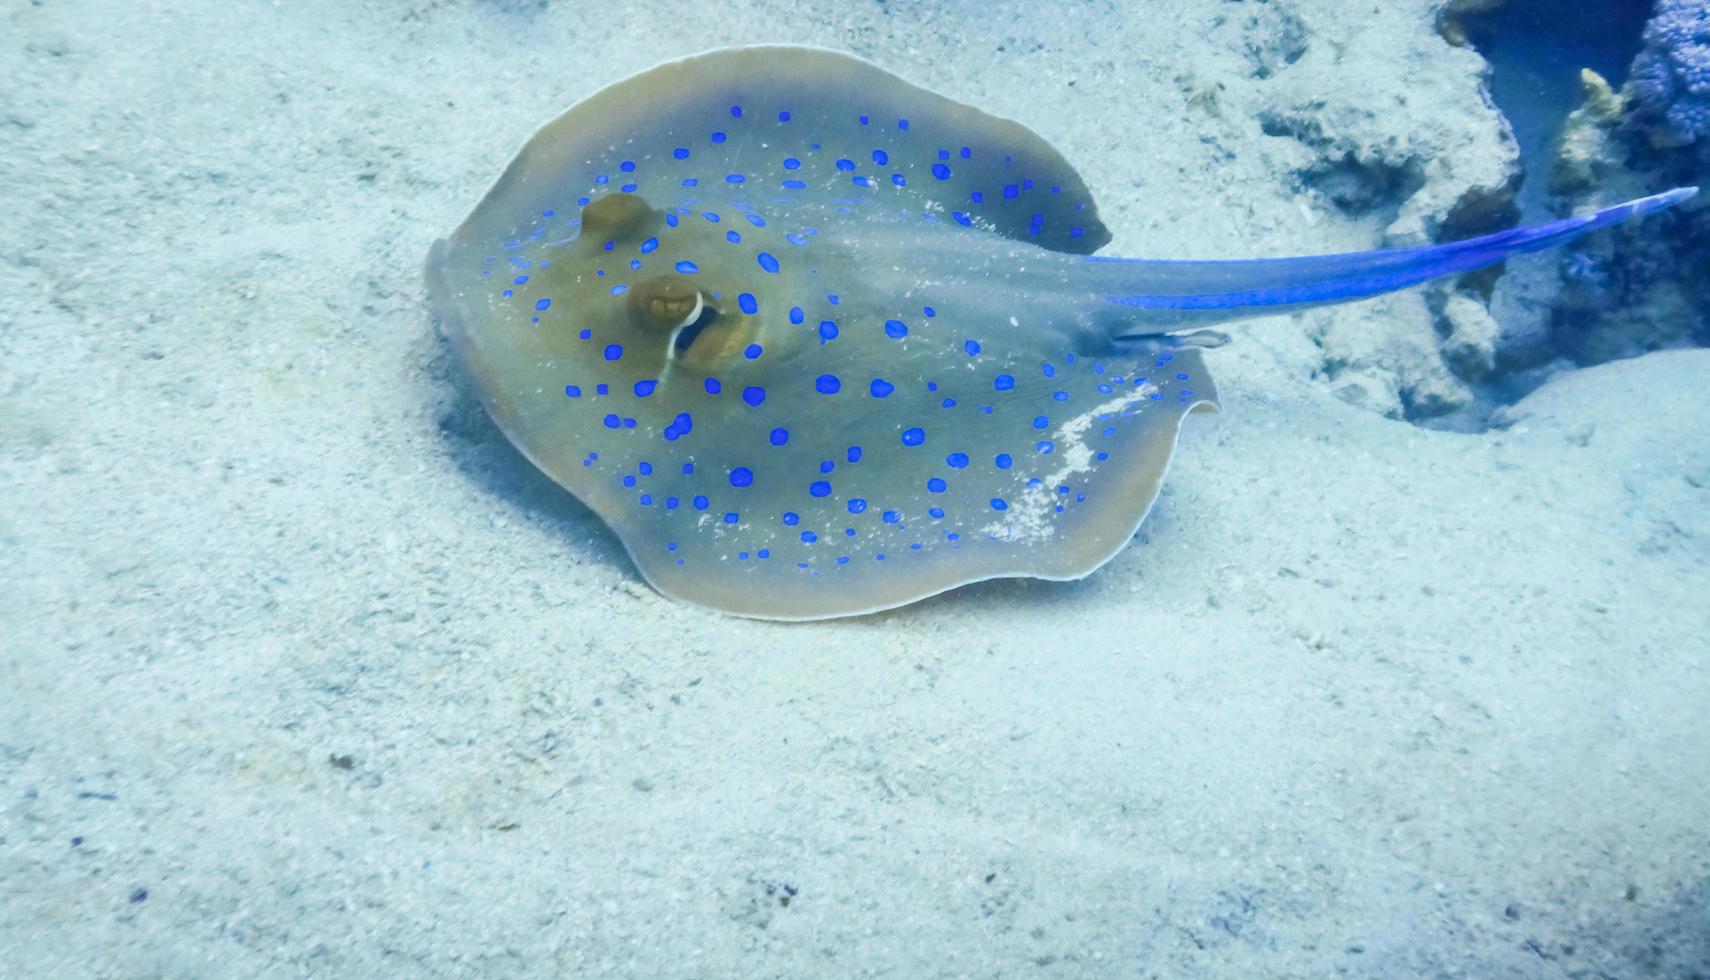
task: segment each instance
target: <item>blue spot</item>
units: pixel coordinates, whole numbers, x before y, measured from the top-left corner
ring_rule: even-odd
[[[773,429],[770,434],[770,443],[775,446],[782,446],[788,443],[789,437],[788,430],[781,427]]]
[[[744,389],[742,399],[750,406],[757,407],[765,401],[766,395],[765,388],[758,386],[749,386]]]
[[[858,121],[859,121],[861,125],[869,125],[870,119],[868,115],[863,114],[858,117]]]
[[[804,543],[810,544],[817,541],[817,535],[811,531],[802,531],[800,535],[800,540]]]
[[[716,223],[720,221],[720,216],[715,212],[708,211],[703,213],[703,217],[709,222]]]
[[[867,501],[859,498],[853,498],[847,502],[847,509],[852,514],[858,514],[864,512],[867,508]]]
[[[1032,426],[1037,429],[1045,429],[1049,424],[1049,420],[1047,416],[1042,415],[1034,418],[1032,422]]]
[[[942,508],[935,506],[928,508],[928,515],[934,519],[944,519],[945,513]]]
[[[932,164],[931,171],[933,176],[940,180],[946,180],[950,178],[951,174],[950,168],[945,164],[940,162]]]
[[[828,395],[838,393],[842,387],[840,381],[835,375],[825,374],[816,378],[815,387],[819,393]]]
[[[1019,192],[1018,186],[1014,184],[1007,184],[1002,192],[1005,199],[1013,199],[1017,197]]]
[[[693,462],[685,462],[682,466],[681,471],[683,475],[691,475],[695,472]]]
[[[883,398],[888,396],[895,390],[894,385],[884,379],[876,378],[871,381],[870,390],[871,396],[875,398]]]
[[[777,117],[779,122],[788,122],[791,118],[790,112],[786,111],[780,111]],[[763,550],[760,557],[765,557],[765,554]]]
[[[730,113],[732,117],[739,118],[742,116],[742,108],[738,105],[734,105],[730,107]]]
[[[891,180],[894,185],[898,187],[906,186],[906,179],[901,172],[891,174]]]
[[[837,169],[846,172],[852,171],[856,168],[853,161],[846,158],[841,158],[834,162]]]
[[[644,476],[651,476],[653,472],[653,467],[650,462],[642,461],[638,467],[638,472]]]
[[[634,393],[636,397],[647,397],[654,393],[657,386],[657,381],[653,380],[641,380],[634,383]]]
[[[923,309],[923,315],[928,318],[934,317],[936,314],[935,308],[930,306],[925,306]]]
[[[1007,453],[1000,453],[995,457],[994,464],[999,469],[1010,469],[1013,463],[1013,459],[1011,455]]]
[[[861,445],[849,446],[846,453],[846,458],[849,463],[857,463],[862,457],[863,451]]]
[[[896,523],[900,522],[902,514],[894,510],[885,510],[882,515],[882,520],[886,523]]]
[[[835,467],[835,463],[830,460],[825,460],[820,463],[820,473],[829,473],[833,471]]]
[[[933,493],[944,493],[947,489],[947,484],[942,478],[933,477],[928,480],[926,484],[928,490]]]
[[[703,510],[707,509],[710,503],[709,499],[703,495],[697,495],[692,498],[692,505],[698,510]]]
[[[798,169],[801,165],[801,161],[793,157],[783,159],[783,167],[787,170],[793,170]]]
[[[766,227],[767,224],[763,217],[758,214],[749,211],[745,216],[749,223],[755,227]]]
[[[1052,398],[1057,401],[1067,401],[1070,395],[1065,391],[1060,390],[1053,393]]]
[[[634,488],[637,482],[635,476],[626,475],[622,479],[622,484],[627,488]]]
[[[526,284],[529,278],[527,275],[519,275],[514,280],[513,285],[519,285]]]
[[[648,237],[639,247],[639,251],[643,254],[647,254],[656,250],[659,244],[657,237]]]
[[[831,492],[831,486],[829,482],[821,480],[812,482],[809,487],[809,492],[812,497],[821,498],[828,496]]]
[[[863,175],[857,175],[852,178],[852,183],[858,186],[864,187],[871,186],[870,179]]]
[[[673,155],[676,159],[680,160],[688,158],[690,156],[690,152],[687,148],[680,147],[673,149]]]
[[[781,522],[787,526],[796,526],[799,522],[799,515],[793,512],[786,512],[782,515]]]
[[[884,328],[887,335],[893,339],[901,339],[907,336],[908,328],[901,320],[891,319],[885,322]]]
[[[969,458],[967,454],[960,452],[956,452],[949,454],[946,458],[946,462],[950,467],[959,469],[964,468],[969,465]]]
[[[821,322],[818,329],[820,337],[823,342],[835,339],[838,335],[838,327],[834,321],[827,320]]]
[[[757,262],[764,271],[775,274],[779,272],[779,264],[775,257],[767,252],[760,252],[757,256]]]
[[[970,203],[979,204],[983,203],[983,192],[976,191],[970,194]]]
[[[790,322],[795,325],[799,325],[803,323],[805,319],[805,314],[802,308],[798,307],[792,307],[789,311],[788,317]]]
[[[830,304],[835,306],[840,304],[840,296],[834,293],[827,295],[827,300]]]
[[[721,392],[722,386],[718,379],[714,377],[707,377],[704,382],[704,388],[707,394],[712,395],[716,395]]]
[[[965,342],[964,347],[966,354],[971,357],[979,355],[981,351],[981,345],[977,342],[971,339]]]
[[[634,161],[621,161],[619,169],[623,172],[633,172],[636,167]]]
[[[575,385],[567,385],[565,389],[566,397],[577,398],[581,396],[581,389]]]
[[[795,179],[787,179],[781,182],[781,187],[785,189],[798,190],[805,189],[807,185],[803,181]]]
[[[807,240],[803,235],[792,232],[785,235],[786,240],[798,247],[805,247]]]
[[[618,344],[608,344],[604,350],[604,358],[609,361],[616,361],[622,358],[623,352],[622,346]]]
[[[596,394],[602,396],[609,394],[609,386],[605,383],[600,383],[596,385]]]
[[[698,180],[695,178],[684,178],[681,182],[682,186],[691,188],[698,186]]]
[[[730,184],[740,184],[745,182],[745,175],[738,173],[732,173],[725,176],[725,181]]]
[[[1042,440],[1036,444],[1036,451],[1042,454],[1050,454],[1054,449],[1054,444],[1048,440]]]
[[[733,487],[742,488],[751,486],[754,478],[751,470],[746,467],[736,467],[729,473],[729,481]]]
[[[762,346],[758,344],[749,344],[744,350],[744,358],[752,360],[759,358],[763,352]]]
[[[614,414],[607,414],[603,419],[603,423],[607,428],[616,429],[621,425],[619,417]]]
[[[542,298],[536,302],[535,307],[536,311],[545,311],[551,306],[552,300],[549,298]],[[1185,380],[1185,375],[1181,377]]]
[[[676,271],[683,274],[693,274],[698,272],[698,268],[694,262],[687,260],[680,260],[675,265]]]
[[[1013,390],[1015,383],[1014,376],[1007,374],[997,375],[994,381],[994,389],[1001,391]]]
[[[906,118],[898,120],[898,128],[906,132],[909,128],[909,122]]]
[[[905,430],[901,435],[901,440],[904,446],[916,446],[921,445],[924,441],[925,437],[923,429],[919,427],[912,427]]]
[[[1007,510],[1008,506],[1007,502],[1002,498],[991,498],[990,505],[993,510],[1000,511]]]
[[[713,144],[723,144],[726,140],[726,133],[716,131],[710,134],[710,139]]]

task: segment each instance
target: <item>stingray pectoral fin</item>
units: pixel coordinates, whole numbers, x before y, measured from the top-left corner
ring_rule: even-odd
[[[1552,248],[1607,227],[1669,208],[1695,195],[1697,187],[1685,187],[1590,213],[1536,226],[1513,229],[1442,245],[1275,259],[1219,261],[1168,261],[1091,258],[1084,260],[1098,268],[1096,288],[1110,303],[1143,311],[1137,334],[1152,324],[1180,326],[1223,321],[1361,299],[1405,288],[1437,277],[1491,266],[1513,255]]]

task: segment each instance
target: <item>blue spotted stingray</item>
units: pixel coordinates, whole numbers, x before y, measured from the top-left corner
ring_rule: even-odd
[[[1217,405],[1201,351],[1218,340],[1203,325],[1376,295],[1553,245],[1685,199],[1687,188],[1580,217],[1439,246],[1338,255],[1243,261],[1152,261],[1093,257],[1110,237],[1081,178],[1056,150],[1028,129],[925,90],[849,55],[798,47],[745,47],[669,62],[596,93],[538,131],[454,234],[435,244],[426,267],[433,306],[498,426],[538,467],[585,502],[614,529],[649,582],[665,595],[744,616],[808,620],[876,611],[991,577],[1081,578],[1125,546],[1155,500],[1185,416]]]

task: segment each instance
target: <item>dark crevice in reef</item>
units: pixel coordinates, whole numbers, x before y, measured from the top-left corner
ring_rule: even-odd
[[[1438,27],[1447,40],[1476,49],[1490,65],[1489,96],[1512,127],[1520,158],[1522,184],[1505,206],[1453,215],[1438,238],[1445,241],[1520,223],[1534,224],[1702,180],[1672,157],[1694,158],[1694,150],[1670,150],[1655,138],[1654,101],[1634,60],[1691,57],[1647,23],[1658,9],[1652,0],[1600,0],[1594,3],[1565,3],[1560,0],[1451,0]],[[1562,250],[1513,259],[1504,267],[1467,277],[1430,298],[1442,335],[1445,364],[1476,396],[1467,410],[1424,425],[1463,429],[1503,423],[1504,407],[1524,397],[1558,371],[1693,343],[1706,307],[1691,300],[1696,237],[1691,206],[1632,225],[1599,233]],[[1692,8],[1698,0],[1661,0],[1663,7]]]
[[[1644,24],[1651,11],[1651,0],[1601,0],[1579,3],[1556,0],[1508,0],[1462,16],[1458,22],[1465,38],[1492,65],[1491,97],[1512,125],[1526,173],[1535,177],[1524,184],[1519,201],[1523,218],[1530,221],[1549,218],[1542,175],[1548,170],[1553,145],[1569,113],[1581,103],[1580,71],[1589,67],[1618,88],[1625,81],[1631,63],[1640,50]]]

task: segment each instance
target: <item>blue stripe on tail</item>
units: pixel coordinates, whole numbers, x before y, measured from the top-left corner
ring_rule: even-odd
[[[1443,245],[1267,260],[1201,261],[1166,261],[1090,258],[1086,261],[1112,263],[1111,278],[1102,285],[1124,292],[1106,297],[1113,304],[1154,311],[1181,311],[1181,316],[1160,318],[1199,322],[1237,318],[1244,308],[1315,305],[1365,298],[1410,286],[1444,275],[1473,270],[1503,261],[1514,254],[1541,251],[1622,222],[1666,209],[1695,195],[1697,187],[1685,187],[1594,212],[1533,227],[1518,228]]]

